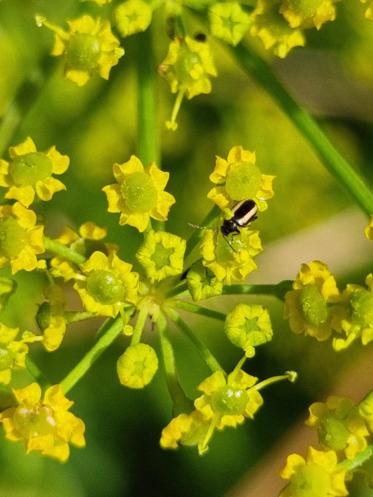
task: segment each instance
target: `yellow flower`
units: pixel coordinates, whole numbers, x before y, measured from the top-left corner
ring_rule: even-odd
[[[366,437],[370,436],[363,418],[359,413],[358,409],[350,399],[332,396],[327,399],[326,403],[317,402],[312,404],[309,409],[310,415],[306,423],[309,426],[317,428],[320,442],[325,448],[337,451],[344,451],[347,458],[354,459],[356,455],[367,447]]]
[[[311,0],[313,1],[305,0],[283,0],[279,10],[280,12],[288,22],[291,28],[311,28],[315,27],[319,30],[324,23],[328,21],[334,21],[336,16],[336,10],[334,4],[337,0]]]
[[[41,340],[41,337],[39,337],[30,332],[24,332],[21,338],[17,340],[17,335],[19,335],[19,328],[11,328],[0,322],[0,384],[9,384],[11,380],[13,370],[21,369],[25,368],[25,359],[29,349],[27,344],[30,343]]]
[[[177,129],[176,119],[182,101],[185,95],[189,99],[200,94],[207,94],[211,92],[211,85],[210,76],[217,76],[217,72],[212,57],[209,45],[206,41],[198,41],[187,36],[183,38],[178,37],[172,41],[169,46],[168,54],[159,67],[160,74],[165,77],[170,85],[171,92],[178,94],[175,102],[170,121],[166,121],[166,126],[173,131]]]
[[[95,19],[88,15],[84,15],[77,19],[67,21],[69,28],[68,32],[51,23],[41,16],[36,16],[37,24],[40,26],[44,25],[55,33],[55,43],[51,53],[55,56],[65,55],[65,77],[70,80],[81,86],[85,85],[93,74],[98,73],[103,79],[108,79],[111,68],[118,63],[119,58],[124,55],[124,49],[120,47],[118,39],[112,34],[111,29],[110,22],[99,18]]]
[[[64,293],[61,287],[55,284],[53,284],[46,288],[44,292],[47,300],[40,305],[37,313],[36,318],[38,324],[43,333],[43,344],[46,350],[50,352],[58,349],[61,344],[65,334],[67,324],[65,316],[65,302]]]
[[[69,158],[59,153],[53,145],[46,153],[37,151],[35,144],[32,139],[28,137],[25,141],[20,144],[9,149],[9,154],[12,160],[10,162],[0,159],[0,186],[8,188],[4,198],[9,199],[15,199],[27,207],[34,201],[35,195],[40,199],[46,201],[50,200],[56,192],[66,189],[64,184],[52,176],[54,174],[63,174],[67,169],[69,165]]]
[[[292,454],[288,456],[286,465],[281,474],[281,478],[291,480],[281,493],[279,497],[325,497],[344,496],[349,495],[345,486],[346,470],[339,468],[336,453],[333,451],[319,451],[309,446],[307,460],[297,454]]]
[[[162,231],[155,232],[151,230],[146,236],[144,242],[136,253],[136,257],[144,268],[148,277],[152,282],[161,280],[169,276],[177,275],[182,273],[184,260],[184,256],[186,245],[186,241],[178,236]]]
[[[369,274],[365,279],[367,289],[361,286],[352,284],[348,284],[342,295],[340,304],[335,309],[333,317],[333,326],[337,333],[344,335],[344,337],[336,336],[333,341],[333,348],[338,351],[347,348],[356,338],[361,337],[362,345],[366,345],[373,340],[373,274]]]
[[[117,245],[100,243],[107,235],[107,230],[90,221],[81,224],[78,232],[69,227],[65,227],[60,235],[54,240],[60,243],[87,257],[92,254],[95,250],[101,250],[108,254],[113,252],[117,252]],[[50,260],[51,270],[51,274],[56,278],[61,277],[66,281],[73,279],[78,272],[73,263],[60,256],[55,256]]]
[[[27,453],[38,450],[43,455],[55,458],[63,462],[67,460],[70,452],[69,443],[82,448],[85,444],[84,433],[85,427],[82,421],[67,410],[74,404],[63,395],[60,385],[52,386],[46,390],[43,396],[40,387],[37,383],[33,383],[22,389],[14,389],[13,392],[18,406],[7,409],[0,414],[0,420],[3,425],[7,439],[13,441],[24,441]]]
[[[285,58],[291,49],[297,46],[305,46],[305,39],[303,33],[298,29],[291,28],[279,11],[281,4],[280,0],[259,0],[253,14],[253,21],[250,33],[254,36],[259,37],[263,43],[264,47],[268,50],[272,50],[274,54],[281,58]]]
[[[320,341],[328,339],[332,331],[332,315],[328,306],[330,304],[336,303],[339,299],[339,292],[334,278],[325,264],[319,261],[313,261],[308,264],[302,264],[301,269],[296,279],[293,284],[293,290],[285,294],[285,317],[289,319],[290,328],[297,334],[303,333],[313,337]]]
[[[256,164],[256,157],[254,152],[244,150],[242,146],[233,146],[229,152],[226,160],[217,156],[214,170],[210,175],[210,179],[214,184],[218,185],[210,190],[207,196],[222,209],[227,209],[234,202],[251,199],[255,201],[260,211],[267,209],[267,200],[273,197],[272,183],[275,176],[261,174],[260,170]],[[228,209],[227,216],[231,218],[232,214]]]
[[[369,223],[366,227],[364,232],[367,239],[369,240],[373,240],[373,217],[372,215]]]
[[[193,267],[188,271],[187,276],[187,281],[188,289],[193,299],[193,300],[197,301],[208,298],[216,296],[221,295],[223,290],[223,283],[216,278],[216,276],[200,263],[191,266]]]
[[[198,446],[200,455],[206,452],[206,448],[202,445],[208,433],[210,423],[204,417],[199,411],[195,410],[188,414],[183,413],[173,418],[170,422],[162,431],[160,442],[161,447],[165,449],[176,449],[179,444],[186,446]]]
[[[120,218],[119,223],[123,225],[127,224],[136,228],[142,233],[149,226],[150,217],[159,221],[167,220],[170,207],[175,203],[175,197],[164,190],[169,178],[169,173],[160,170],[155,163],[150,164],[149,168],[145,169],[141,162],[136,156],[132,155],[129,161],[122,164],[114,164],[113,171],[117,184],[105,186],[103,190],[107,196],[108,204],[108,211],[114,213],[120,213]]]
[[[209,10],[210,29],[212,35],[223,40],[232,45],[236,46],[241,40],[248,30],[251,23],[251,17],[242,8],[238,2],[226,2],[222,3],[218,2],[211,6]]]
[[[139,32],[145,31],[151,23],[152,15],[152,9],[149,4],[142,0],[127,0],[119,5],[115,10],[115,19],[118,30],[123,37],[126,37]]]
[[[82,300],[86,310],[99,315],[115,317],[126,303],[135,303],[137,299],[138,279],[138,274],[131,271],[132,265],[119,259],[115,253],[108,256],[101,252],[95,251],[86,262],[81,265],[83,273],[83,278],[77,275],[74,287],[78,292]]]
[[[249,273],[256,269],[256,264],[252,258],[262,251],[261,241],[257,231],[253,231],[247,229],[241,229],[239,235],[232,237],[229,243],[218,230],[205,230],[201,244],[202,263],[206,267],[216,276],[217,280],[229,285],[235,282],[241,282],[245,280]]]
[[[21,270],[31,271],[40,268],[45,268],[46,264],[44,260],[37,261],[37,255],[44,253],[43,225],[36,225],[36,214],[32,211],[27,209],[18,202],[12,205],[4,205],[0,206],[0,268],[10,264],[13,274]]]
[[[121,384],[132,389],[141,389],[148,385],[152,380],[158,368],[158,358],[153,348],[147,344],[141,343],[137,343],[137,344],[129,346],[119,358],[117,362],[117,372]]]
[[[240,303],[236,305],[232,311],[227,314],[225,324],[225,332],[232,343],[244,350],[247,357],[251,357],[255,355],[255,347],[263,344],[271,340],[273,335],[272,327],[270,317],[267,309],[259,305],[249,305]]]

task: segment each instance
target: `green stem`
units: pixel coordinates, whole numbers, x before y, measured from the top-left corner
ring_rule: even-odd
[[[131,345],[135,345],[139,343],[141,338],[142,333],[148,316],[148,310],[147,306],[142,306],[139,311],[137,319],[131,340]]]
[[[205,308],[193,303],[180,300],[173,300],[168,302],[168,304],[192,313],[197,314],[215,319],[224,322],[226,318],[226,314],[211,309]]]
[[[82,311],[83,312],[77,311],[65,311],[64,316],[65,319],[67,323],[73,323],[97,317],[97,315],[90,313],[92,312]]]
[[[268,64],[248,48],[241,44],[231,49],[238,62],[248,74],[256,80],[272,97],[293,122],[305,138],[310,144],[325,166],[334,177],[341,182],[357,203],[364,212],[369,215],[373,214],[373,193],[359,175],[345,159],[341,156],[309,113],[292,98],[285,88],[277,78]]]
[[[184,282],[183,282],[172,288],[167,292],[166,293],[165,297],[168,299],[181,294],[187,290],[187,284]]]
[[[45,237],[44,240],[46,250],[48,250],[76,264],[80,264],[84,263],[86,259],[83,255],[68,247],[58,242],[47,237]]]
[[[28,356],[26,356],[26,367],[28,371],[35,380],[42,386],[46,388],[50,386],[51,384],[44,374],[31,358]]]
[[[161,349],[168,390],[174,405],[174,414],[178,414],[184,412],[190,412],[194,406],[186,396],[179,382],[177,372],[173,347],[169,339],[167,332],[167,322],[164,315],[160,313],[156,323],[160,339]]]
[[[297,373],[293,371],[288,371],[283,375],[279,375],[272,377],[269,378],[258,383],[252,387],[251,388],[252,390],[256,390],[258,391],[263,389],[272,384],[282,381],[287,380],[293,383],[296,381],[297,377]]]
[[[223,287],[223,294],[228,295],[257,294],[255,295],[269,295],[274,296],[281,300],[284,300],[285,295],[288,291],[292,290],[292,280],[285,280],[275,284],[259,284],[255,285],[243,284],[237,284]]]
[[[123,329],[122,318],[117,318],[103,335],[99,338],[95,344],[85,355],[81,360],[67,375],[60,383],[63,392],[66,393],[82,378],[101,355],[121,333]]]
[[[348,472],[353,471],[361,466],[370,459],[373,455],[373,445],[368,445],[363,451],[358,453],[353,459],[347,459],[342,462],[338,464],[338,469],[344,470]]]
[[[159,140],[157,132],[158,128],[156,105],[157,100],[156,95],[156,68],[153,51],[151,29],[149,28],[143,33],[139,34],[139,49],[137,69],[138,77],[138,98],[137,102],[138,118],[138,155],[142,162],[146,165],[153,161],[159,164],[160,160]]]
[[[212,372],[220,371],[224,371],[220,364],[205,344],[199,339],[182,319],[175,313],[173,312],[169,314],[171,318],[177,324],[180,329],[187,337],[193,344],[197,349],[202,358],[205,362]]]

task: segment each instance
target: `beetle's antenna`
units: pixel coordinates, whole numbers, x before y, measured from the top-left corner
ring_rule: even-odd
[[[187,224],[191,227],[197,229],[203,230],[210,229],[206,226],[201,226],[188,222]]]

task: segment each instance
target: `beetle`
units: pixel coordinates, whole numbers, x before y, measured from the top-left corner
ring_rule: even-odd
[[[256,203],[252,200],[243,200],[235,205],[232,210],[233,216],[229,219],[224,220],[220,228],[222,235],[225,237],[232,233],[240,234],[240,228],[246,227],[251,222],[258,218],[257,217],[258,208]]]

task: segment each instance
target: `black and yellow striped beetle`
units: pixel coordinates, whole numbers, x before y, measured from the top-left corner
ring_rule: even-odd
[[[225,237],[232,233],[240,234],[240,228],[245,227],[257,218],[257,214],[258,208],[256,203],[252,200],[244,200],[236,204],[232,209],[233,215],[230,219],[224,220],[220,228],[222,235]]]

